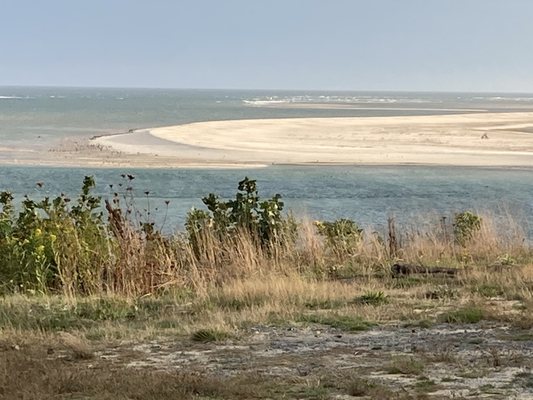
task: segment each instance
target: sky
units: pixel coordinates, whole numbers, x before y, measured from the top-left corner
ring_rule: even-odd
[[[17,85],[190,88],[442,91],[533,92],[533,0],[143,0],[0,0],[0,85]]]

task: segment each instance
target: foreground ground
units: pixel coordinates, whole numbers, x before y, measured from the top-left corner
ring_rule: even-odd
[[[71,300],[53,297],[9,296],[0,301],[0,399],[279,399],[533,399],[533,321],[531,309],[532,266],[511,266],[450,276],[362,277],[345,280],[318,280],[299,277],[267,276],[229,283],[202,296],[185,292],[129,300],[111,297]]]
[[[343,329],[318,325],[291,327],[256,326],[242,333],[243,337],[208,343],[176,338],[108,344],[94,343],[90,351],[64,337],[62,342],[7,346],[4,342],[2,350],[4,382],[0,391],[2,398],[105,399],[237,398],[340,399],[364,398],[381,399],[447,399],[452,398],[533,399],[533,335],[531,331],[513,330],[503,325],[482,323],[478,324],[439,325],[428,328],[416,326],[392,326],[375,328],[362,332],[347,332]]]

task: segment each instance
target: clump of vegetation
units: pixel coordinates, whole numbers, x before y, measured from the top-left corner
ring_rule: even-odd
[[[202,342],[216,342],[226,340],[231,336],[227,332],[216,329],[201,329],[192,333],[191,338],[193,341]]]
[[[103,218],[103,213],[100,207],[100,198],[92,195],[91,190],[95,185],[93,177],[85,177],[80,195],[70,207],[71,200],[63,195],[59,196],[52,200],[46,196],[42,201],[35,201],[27,197],[22,201],[20,213],[16,214],[12,195],[8,192],[0,193],[0,205],[2,209],[0,215],[0,273],[1,281],[13,291],[46,293],[50,290],[62,287],[74,291],[88,294],[97,291],[102,283],[100,274],[109,264],[112,254],[112,247]]]
[[[476,306],[468,306],[459,309],[442,314],[440,317],[441,322],[452,323],[460,323],[471,324],[479,322],[485,318],[485,314],[484,310]]]
[[[339,219],[332,222],[326,221],[319,221],[315,222],[318,231],[325,239],[327,246],[337,253],[343,254],[344,253],[353,253],[354,250],[359,242],[360,243],[363,237],[363,230],[353,220],[347,219]]]
[[[356,303],[368,305],[374,305],[374,306],[388,303],[389,299],[387,295],[382,291],[369,291],[355,299]]]
[[[256,181],[245,177],[238,185],[238,191],[234,200],[223,201],[216,195],[212,193],[202,199],[203,203],[207,206],[208,212],[195,209],[189,212],[185,226],[190,240],[193,244],[197,244],[199,236],[204,235],[208,229],[214,231],[218,237],[222,237],[240,232],[244,232],[258,239],[262,245],[267,245],[277,240],[285,239],[284,234],[289,225],[289,221],[282,214],[284,204],[281,200],[281,195],[277,194],[270,199],[262,201],[258,194]]]
[[[491,298],[496,297],[503,296],[505,293],[501,286],[492,284],[482,284],[473,288],[473,292],[478,294],[484,297]]]
[[[376,383],[366,379],[355,377],[347,382],[346,389],[348,395],[356,397],[371,396],[374,398],[387,398],[391,395],[390,390],[383,386],[381,386]]]
[[[61,332],[59,338],[62,343],[71,353],[73,358],[79,360],[88,360],[94,358],[94,352],[86,341],[82,339],[67,332]]]
[[[353,368],[333,371],[330,377],[322,371],[339,352],[299,352],[288,357],[284,351],[277,360],[286,363],[318,355],[328,362],[310,363],[310,368],[287,368],[289,378],[266,373],[259,376],[267,384],[257,387],[257,370],[250,371],[250,377],[204,377],[193,369],[187,377],[152,368],[119,368],[114,358],[100,357],[102,347],[116,341],[135,343],[171,338],[205,343],[240,339],[233,330],[259,333],[246,341],[255,342],[272,333],[276,338],[301,328],[306,335],[331,339],[352,342],[350,334],[374,328],[379,321],[385,331],[399,325],[414,333],[438,323],[477,323],[489,317],[521,330],[517,334],[500,333],[510,340],[529,340],[532,325],[532,244],[519,236],[499,235],[486,216],[459,240],[450,240],[439,223],[407,229],[399,226],[394,235],[365,233],[351,220],[340,220],[313,225],[285,215],[279,195],[265,201],[259,198],[255,181],[241,180],[234,200],[225,201],[212,194],[203,199],[208,209],[192,211],[184,234],[165,234],[149,216],[137,213],[132,187],[133,175],[123,175],[123,184],[105,200],[93,194],[94,179],[86,177],[79,195],[71,199],[63,195],[53,199],[15,201],[11,193],[0,193],[0,351],[8,366],[0,371],[0,395],[31,398],[70,396],[173,398],[207,397],[228,398],[322,398],[346,394],[376,398],[412,398],[407,391],[428,392],[436,389],[436,384],[423,376],[429,362],[456,363],[455,354],[414,343],[409,355],[416,351],[417,357],[397,357],[384,367],[372,360],[370,370],[359,364]],[[482,366],[524,366],[524,361],[498,348],[484,353]],[[390,373],[411,375],[404,394],[398,391],[396,378],[391,388],[384,383],[383,369]],[[404,275],[391,275],[391,265],[398,262],[417,266]],[[370,358],[380,351],[390,352],[372,333]],[[531,387],[531,375],[517,373],[514,386]],[[442,275],[429,273],[437,267],[456,269],[458,273]],[[472,345],[486,347],[478,337],[466,341]],[[267,357],[263,371],[268,371],[276,358]],[[27,344],[36,339],[40,343],[37,351]],[[486,302],[487,296],[515,300],[511,303],[499,298]],[[124,348],[125,362],[130,363],[129,350]],[[223,345],[223,353],[235,351]],[[471,303],[462,303],[463,298],[473,298]],[[328,269],[338,271],[330,274],[320,273]],[[352,355],[340,361],[351,363]],[[134,386],[142,380],[141,390]]]
[[[455,240],[460,244],[464,246],[466,242],[472,239],[473,235],[481,229],[482,219],[481,217],[469,211],[459,213],[455,214],[454,218],[453,229]]]
[[[418,375],[420,375],[424,371],[425,367],[423,362],[412,357],[399,356],[392,359],[386,370],[390,374]]]
[[[514,383],[516,383],[525,388],[533,389],[533,373],[527,371],[521,372],[520,372],[514,376]]]

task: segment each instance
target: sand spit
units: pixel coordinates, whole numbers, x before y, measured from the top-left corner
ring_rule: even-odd
[[[480,113],[449,115],[381,117],[264,119],[204,122],[142,130],[87,139],[71,139],[47,151],[0,148],[0,164],[92,167],[187,168],[256,168],[275,164],[298,165],[397,165],[406,164],[533,168],[533,112],[515,112],[511,113]]]
[[[533,167],[533,134],[526,131],[533,126],[533,112],[520,113],[493,113],[427,116],[378,117],[352,118],[311,118],[246,120],[205,122],[143,130],[128,134],[96,138],[95,143],[123,154],[136,155],[140,158],[153,157],[164,157],[170,166],[197,165],[243,165],[298,164],[416,164],[472,166],[522,166]]]

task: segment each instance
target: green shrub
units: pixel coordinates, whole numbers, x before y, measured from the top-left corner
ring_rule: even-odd
[[[319,221],[315,222],[318,232],[321,235],[325,238],[327,246],[329,247],[338,253],[352,253],[355,247],[362,239],[363,235],[363,231],[353,220],[345,219],[339,219],[332,222],[326,221]]]
[[[503,296],[505,293],[504,289],[500,286],[495,284],[480,284],[480,285],[473,287],[472,291],[481,295],[482,296],[490,298],[492,297],[496,297]]]
[[[81,318],[93,321],[99,321],[133,319],[136,317],[137,307],[135,304],[130,304],[126,301],[122,299],[116,298],[103,297],[90,301],[86,301],[78,303],[75,309],[76,315]]]
[[[220,238],[226,237],[237,232],[247,232],[258,239],[263,246],[276,241],[286,239],[286,233],[290,233],[294,228],[292,219],[286,218],[282,215],[284,204],[281,200],[281,195],[277,194],[270,199],[261,201],[257,189],[256,181],[245,177],[238,185],[238,190],[234,200],[223,201],[216,195],[212,193],[202,199],[203,203],[207,206],[208,211],[193,209],[188,214],[185,226],[192,246],[197,245],[199,238],[209,229]]]
[[[455,214],[454,218],[453,229],[454,235],[456,242],[464,246],[466,242],[471,239],[475,233],[481,229],[482,218],[475,214],[469,211],[459,213]]]
[[[62,195],[52,200],[47,197],[40,201],[35,201],[26,196],[22,202],[19,214],[14,213],[13,196],[8,192],[0,193],[0,279],[2,291],[12,291],[45,293],[52,290],[68,287],[70,291],[78,290],[88,294],[97,290],[101,283],[100,271],[104,266],[109,253],[109,241],[99,198],[90,194],[95,185],[94,178],[86,176],[81,191],[73,206],[69,207],[70,199]]]

